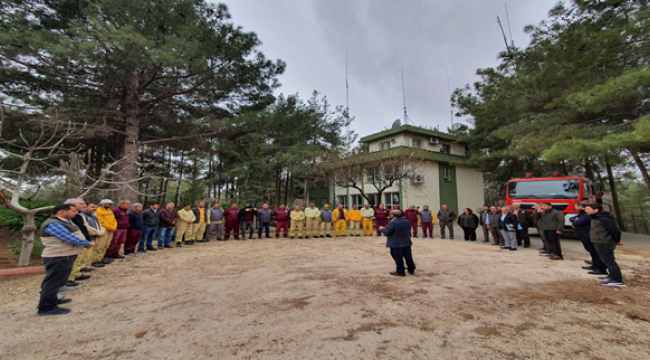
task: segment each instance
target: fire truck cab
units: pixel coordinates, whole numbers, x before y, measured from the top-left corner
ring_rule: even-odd
[[[505,189],[506,205],[510,205],[519,204],[522,209],[532,212],[536,203],[548,202],[556,209],[565,214],[565,230],[573,230],[570,219],[578,213],[574,208],[576,203],[581,202],[602,203],[604,194],[602,185],[585,178],[577,176],[564,176],[556,172],[550,177],[533,177],[531,173],[526,174],[526,178],[520,178],[509,180]]]

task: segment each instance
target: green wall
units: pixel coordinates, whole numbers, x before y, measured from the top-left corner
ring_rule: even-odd
[[[457,185],[456,170],[455,166],[452,166],[447,163],[438,163],[439,167],[439,188],[440,200],[439,209],[443,204],[447,204],[452,211],[453,209],[456,214],[459,214],[458,203]],[[444,171],[445,167],[450,169],[450,181],[445,180]]]
[[[315,207],[322,208],[325,204],[329,204],[331,209],[333,205],[333,199],[330,199],[330,190],[328,186],[323,188],[311,188],[308,192],[310,202],[312,198],[315,199]],[[325,199],[325,201],[322,200]]]

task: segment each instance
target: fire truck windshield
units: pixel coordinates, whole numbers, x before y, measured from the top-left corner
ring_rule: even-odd
[[[509,198],[514,199],[576,199],[579,197],[580,185],[579,181],[574,179],[568,180],[565,179],[561,180],[542,180],[520,181],[513,181],[509,182],[508,191]]]

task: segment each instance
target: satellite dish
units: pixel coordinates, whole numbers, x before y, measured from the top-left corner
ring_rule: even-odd
[[[397,128],[397,127],[401,126],[401,121],[402,120],[398,119],[396,120],[395,120],[391,127],[391,129]]]
[[[468,129],[468,126],[464,124],[460,123],[454,123],[452,126],[452,130],[455,131],[464,131]]]

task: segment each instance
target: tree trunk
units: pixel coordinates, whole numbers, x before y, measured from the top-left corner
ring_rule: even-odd
[[[34,218],[35,218],[35,213],[30,212],[28,213],[20,213],[23,220],[23,226],[21,230],[21,237],[22,243],[21,252],[19,258],[18,266],[29,266],[31,259],[31,255],[33,248],[36,229]]]
[[[290,178],[290,174],[291,173],[287,172],[287,176],[285,186],[285,191],[284,202],[285,206],[289,207],[288,203],[287,205],[288,200],[289,186]]]
[[[181,150],[180,172],[179,179],[177,182],[177,186],[175,198],[175,202],[176,206],[180,206],[179,201],[180,203],[180,192],[184,167],[184,151]]]
[[[138,175],[137,161],[139,148],[138,142],[139,134],[139,120],[138,116],[139,110],[139,98],[138,93],[139,81],[137,73],[133,71],[128,80],[125,102],[125,113],[124,117],[125,125],[125,135],[123,136],[122,151],[123,157],[125,161],[124,165],[119,169],[120,173],[120,180],[123,184],[118,185],[119,200],[126,199],[126,200],[137,201],[138,195],[136,182]]]
[[[618,199],[618,195],[614,178],[612,168],[608,160],[606,158],[606,167],[608,176],[608,180],[610,185],[610,189],[612,196],[613,204],[617,222],[621,231],[625,231],[627,230],[623,221]]]
[[[279,206],[279,205],[281,198],[281,172],[280,170],[276,170],[275,189],[275,204],[272,205],[276,208],[280,207]]]
[[[641,173],[645,183],[646,183],[646,185],[650,190],[650,176],[648,172],[648,170],[643,161],[636,150],[630,149],[628,149]]]

